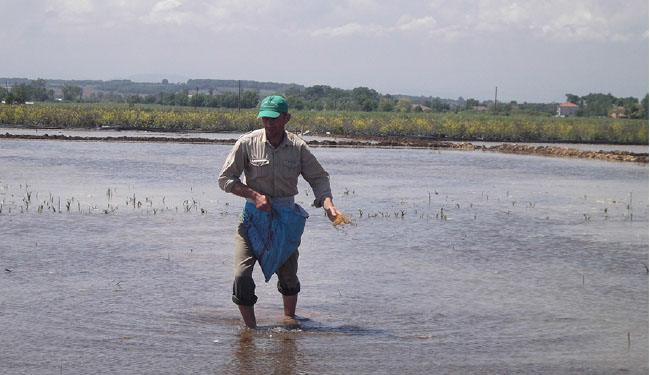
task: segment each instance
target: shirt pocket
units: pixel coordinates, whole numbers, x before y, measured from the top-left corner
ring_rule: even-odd
[[[249,164],[249,170],[246,178],[254,179],[266,176],[270,174],[270,161],[267,159],[252,159]]]
[[[300,172],[301,165],[299,160],[296,160],[291,159],[287,160],[283,160],[282,165],[282,175],[285,177],[292,178],[296,178],[299,176]]]

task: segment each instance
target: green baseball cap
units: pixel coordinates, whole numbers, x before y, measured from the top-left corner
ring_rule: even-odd
[[[261,103],[259,113],[257,118],[268,117],[275,118],[279,117],[280,113],[288,113],[288,104],[286,100],[282,96],[276,95],[272,95],[263,99]]]

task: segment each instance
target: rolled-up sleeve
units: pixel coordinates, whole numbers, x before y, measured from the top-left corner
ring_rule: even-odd
[[[315,207],[322,207],[324,199],[327,197],[332,198],[332,195],[330,185],[329,175],[323,168],[311,151],[308,146],[304,145],[301,150],[301,159],[302,165],[301,172],[303,177],[310,185],[314,193],[315,199],[313,203]]]
[[[235,183],[241,182],[240,177],[244,171],[244,167],[246,164],[246,156],[244,152],[242,143],[240,138],[236,143],[227,158],[223,166],[220,174],[218,180],[219,187],[226,192],[230,193]]]

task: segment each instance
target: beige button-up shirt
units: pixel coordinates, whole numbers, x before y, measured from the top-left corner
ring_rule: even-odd
[[[244,184],[260,193],[272,197],[289,197],[298,194],[297,181],[301,174],[313,189],[315,197],[314,206],[321,207],[325,198],[332,197],[328,174],[322,167],[303,140],[293,133],[285,132],[285,136],[281,144],[276,149],[267,141],[264,129],[259,129],[246,134],[239,138],[226,160],[219,177],[218,181],[220,188],[230,193],[235,183],[240,182],[240,177],[243,171],[245,177]]]

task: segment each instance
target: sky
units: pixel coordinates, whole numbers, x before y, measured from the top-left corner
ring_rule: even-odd
[[[494,0],[360,0],[356,1],[290,0],[257,1],[251,0],[0,0],[0,77],[158,81],[166,77],[172,82],[194,79],[234,79],[330,86],[345,89],[365,86],[384,94],[400,94],[485,100],[494,99],[496,89],[498,101],[563,102],[568,94],[610,93],[615,96],[640,98],[648,94],[649,78],[648,0],[528,0],[516,1]]]

